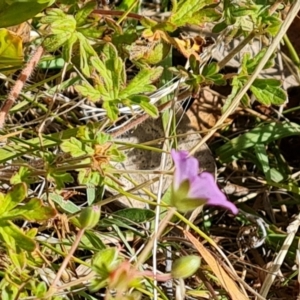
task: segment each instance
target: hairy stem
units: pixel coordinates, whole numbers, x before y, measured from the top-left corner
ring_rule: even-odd
[[[31,75],[33,71],[38,63],[44,51],[43,47],[39,46],[34,54],[29,61],[26,66],[22,71],[15,83],[14,87],[11,90],[6,100],[1,108],[0,113],[0,129],[2,129],[5,123],[5,120],[11,108],[16,101],[20,94],[25,84],[25,83]]]

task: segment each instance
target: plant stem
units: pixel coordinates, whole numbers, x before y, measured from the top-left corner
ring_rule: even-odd
[[[158,230],[156,234],[152,236],[150,240],[145,247],[138,258],[136,264],[136,265],[137,270],[141,264],[142,265],[147,259],[149,254],[152,250],[153,244],[155,240],[156,239],[161,236],[161,235],[163,232],[176,211],[176,209],[175,207],[171,207],[168,212],[166,216],[164,218],[160,223],[158,227]]]
[[[132,10],[139,2],[139,0],[135,0],[124,14],[121,16],[117,22],[118,25],[120,25],[123,20],[128,16],[129,16],[129,15]]]
[[[238,53],[255,37],[256,33],[257,32],[253,31],[236,47],[224,58],[218,64],[219,68],[221,69]]]
[[[58,271],[55,278],[52,283],[46,295],[45,294],[45,298],[49,298],[56,292],[57,288],[57,284],[61,277],[63,273],[63,272],[67,266],[78,246],[85,231],[85,229],[80,229],[77,234],[76,238],[70,249],[68,254],[65,258]]]
[[[43,47],[39,46],[34,54],[29,61],[26,66],[22,71],[10,92],[7,99],[4,103],[0,111],[0,129],[2,129],[5,123],[5,120],[9,111],[19,96],[25,84],[25,83],[32,74],[32,73],[39,61],[44,51]]]
[[[122,16],[127,13],[123,11],[115,11],[109,10],[95,9],[93,12],[94,14],[105,15],[120,16]],[[144,17],[138,14],[134,13],[129,13],[128,12],[127,17],[132,18],[138,20],[142,20]]]
[[[285,34],[283,38],[285,44],[289,52],[291,59],[297,66],[298,68],[300,65],[300,60],[298,55],[295,49],[287,35]]]

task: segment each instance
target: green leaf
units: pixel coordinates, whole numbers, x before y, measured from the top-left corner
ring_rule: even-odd
[[[155,32],[157,30],[165,31],[170,32],[174,32],[177,28],[177,26],[167,21],[165,21],[163,22],[157,23],[156,25],[152,27],[152,31]]]
[[[30,184],[35,182],[35,178],[33,175],[33,171],[27,167],[21,166],[17,173],[16,173],[11,177],[10,182],[13,185],[15,185],[23,182],[24,183]]]
[[[77,25],[77,26],[81,26],[85,25],[89,16],[93,11],[96,7],[97,4],[96,1],[90,1],[85,5],[76,13],[75,18]]]
[[[92,86],[89,84],[85,82],[84,82],[80,85],[76,85],[75,87],[76,91],[89,100],[95,102],[100,101],[102,96],[103,96],[100,92],[100,91],[96,89]]]
[[[84,35],[87,39],[98,39],[102,36],[105,31],[107,27],[103,27],[99,28],[92,25],[94,24],[89,24],[91,25],[85,25],[82,27],[77,27],[77,31]]]
[[[245,53],[243,57],[242,64],[242,68],[245,74],[247,74],[251,75],[254,71],[257,66],[265,55],[265,54],[268,49],[269,48],[263,48],[255,57],[251,58],[249,53]],[[265,63],[264,69],[267,69],[272,67],[275,63],[274,61],[275,55],[272,55],[266,64]]]
[[[47,179],[50,181],[54,181],[56,185],[56,189],[60,190],[64,188],[66,183],[73,183],[74,181],[74,179],[71,174],[68,173],[63,171],[58,171],[54,169],[47,174]]]
[[[106,100],[103,104],[103,108],[107,111],[107,114],[108,118],[114,121],[117,120],[119,111],[115,103],[107,101]]]
[[[89,169],[81,169],[79,170],[78,179],[79,183],[82,184],[86,185],[88,184],[92,184],[96,186],[100,186],[102,183],[103,179],[99,172],[100,171],[92,171]]]
[[[256,156],[260,163],[263,171],[266,178],[266,180],[271,181],[271,177],[269,161],[266,149],[266,146],[263,144],[258,144],[254,146]]]
[[[194,54],[192,54],[191,56],[190,54],[189,60],[190,66],[193,72],[193,74],[199,74],[200,68],[200,61],[196,58]],[[204,69],[206,66],[205,64],[205,66]]]
[[[141,101],[143,102],[139,102],[141,103],[139,104],[142,109],[153,118],[157,118],[159,115],[159,114],[158,110],[156,106],[147,101]]]
[[[73,5],[77,3],[77,0],[60,0],[60,3],[68,5]]]
[[[275,36],[278,32],[281,26],[282,22],[282,20],[281,19],[276,17],[277,16],[268,16],[268,17],[263,19],[262,24],[266,25],[267,23],[268,25],[266,30],[271,36]]]
[[[2,287],[1,294],[1,299],[4,300],[13,300],[17,298],[20,292],[18,287],[11,284],[8,284],[10,285],[6,285],[3,289]]]
[[[94,150],[90,147],[85,145],[79,140],[73,137],[69,138],[71,139],[65,141],[61,144],[61,148],[63,152],[69,153],[73,156],[71,157],[77,157],[89,154],[93,154]]]
[[[97,229],[97,231],[86,230],[84,235],[81,241],[82,244],[89,248],[94,248],[98,250],[106,249],[107,246],[103,243],[102,238],[103,240],[103,233],[100,233]],[[78,227],[77,225],[74,226]],[[100,221],[101,223],[101,220]]]
[[[282,173],[278,170],[274,168],[270,168],[270,178],[269,182],[270,181],[278,183],[284,180],[285,178],[284,174]]]
[[[235,97],[238,93],[245,83],[248,77],[246,76],[239,76],[241,75],[233,77],[232,84],[232,89],[231,93],[227,98],[223,107],[222,110],[223,113],[227,110],[230,105]],[[243,103],[247,103],[248,97],[248,96],[249,95],[245,94],[242,100]]]
[[[147,50],[142,56],[140,60],[141,62],[152,65],[155,65],[162,61],[168,54],[169,53],[172,45],[163,41],[157,43],[152,47]]]
[[[48,220],[54,217],[57,213],[52,207],[48,206],[44,206],[41,200],[37,198],[32,198],[29,202],[22,206],[19,206],[16,208],[7,212],[3,215],[3,218],[8,219],[14,219],[21,218],[27,220],[27,221],[36,222]]]
[[[101,60],[94,56],[91,60],[92,65],[95,67],[103,81],[102,85],[104,86],[105,90],[104,100],[114,100],[118,98],[120,88],[121,84],[124,84],[125,75],[124,72],[125,72],[122,59],[118,56],[117,49],[111,43],[107,43],[103,48],[101,54]]]
[[[57,50],[60,47],[67,41],[69,37],[66,35],[56,35],[52,34],[44,38],[43,42],[43,46],[50,52]]]
[[[134,4],[136,0],[122,0],[120,4],[118,5],[117,9],[120,10],[126,11]]]
[[[88,40],[82,33],[78,32],[77,33],[77,37],[79,41],[80,55],[80,65],[83,73],[87,76],[91,76],[90,67],[90,61],[91,57],[96,56],[98,55],[90,44]]]
[[[287,95],[285,91],[278,86],[281,84],[279,80],[273,79],[256,79],[250,88],[251,92],[254,94],[258,101],[265,105],[269,105],[273,104],[275,105],[279,105],[283,104],[286,100],[287,99]]]
[[[269,86],[276,87],[280,87],[281,85],[281,81],[276,79],[268,78],[266,79],[257,79],[255,80],[255,84],[256,86],[260,86],[262,88],[268,85]]]
[[[197,25],[206,23],[218,21],[221,17],[222,15],[214,9],[210,8],[206,9],[203,9],[193,14],[191,18],[186,18],[186,23],[191,24],[197,24]]]
[[[117,50],[113,44],[106,44],[103,48],[101,55],[103,57],[105,57],[105,64],[107,72],[107,74],[110,79],[111,85],[107,85],[112,91],[112,95],[113,95],[112,99],[116,99],[118,96],[121,83],[122,84],[124,84],[124,79],[125,75],[121,73],[125,72],[122,59],[118,56],[118,54]]]
[[[219,33],[225,29],[226,27],[227,29],[228,24],[224,21],[222,22],[221,22],[215,25],[212,30],[213,33]]]
[[[77,41],[77,37],[75,33],[76,31],[76,21],[72,15],[67,15],[59,9],[53,9],[48,12],[47,16],[46,16],[41,19],[41,23],[50,25],[51,33],[49,36],[46,36],[43,42],[45,48],[49,51],[55,51],[65,43],[66,43],[66,49],[63,50],[63,55],[66,61],[70,60],[71,53],[73,44]]]
[[[146,68],[141,70],[130,82],[125,89],[123,89],[120,93],[120,97],[123,98],[127,98],[132,95],[136,95],[142,93],[148,92],[152,92],[156,90],[155,86],[150,84],[151,83],[159,78],[163,71],[163,67],[159,67],[155,68],[151,68],[153,69]]]
[[[96,272],[101,278],[106,278],[109,276],[110,272],[114,270],[118,264],[120,260],[118,258],[118,250],[115,248],[108,248],[100,251],[93,257],[92,262],[92,270]]]
[[[18,253],[14,252],[16,251],[9,251],[9,256],[14,266],[18,271],[18,272],[22,272],[26,267],[26,256],[25,252],[22,251]]]
[[[231,10],[231,15],[234,17],[239,17],[253,15],[257,14],[257,11],[258,7],[256,6],[250,7],[252,6],[240,6]]]
[[[10,221],[0,220],[0,238],[7,246],[8,247],[15,250],[15,251],[19,248],[21,248],[27,251],[31,252],[35,250],[36,246],[35,241],[24,234],[24,232],[17,226]]]
[[[276,140],[281,139],[285,137],[296,135],[300,135],[300,127],[298,124],[290,122],[285,122],[279,123],[273,122],[262,126],[254,128],[248,132],[237,137],[228,142],[216,150],[216,154],[220,157],[220,160],[224,163],[228,163],[235,159],[236,155],[246,149],[252,148],[258,144],[262,144],[266,145]]]
[[[139,37],[135,29],[129,28],[124,32],[123,32],[120,34],[115,32],[112,37],[112,42],[118,49],[122,49],[123,45],[130,45],[134,43],[138,38]]]
[[[39,282],[36,288],[36,291],[35,292],[37,297],[39,298],[43,298],[47,291],[47,287],[46,282]]]
[[[125,87],[126,81],[126,74],[122,59],[118,55],[117,48],[110,43],[106,43],[102,49],[100,59],[95,54],[90,60],[93,67],[97,71],[93,73],[94,87],[92,87],[88,84],[84,83],[75,87],[77,91],[91,100],[94,101],[102,100],[103,102],[102,106],[107,112],[107,116],[112,120],[117,120],[119,111],[118,108],[118,104],[122,103],[130,106],[131,105],[130,101],[139,103],[141,107],[153,116],[157,116],[158,114],[156,107],[148,103],[150,101],[145,97],[139,96],[139,94],[153,91],[157,88],[151,83],[159,78],[163,70],[163,67],[153,68],[147,68],[143,69],[133,78],[129,84]]]
[[[61,19],[59,18],[64,18],[66,15],[62,10],[57,8],[53,8],[48,10],[46,16],[42,17],[40,21],[40,22],[44,24],[49,24],[50,26],[52,22],[56,22],[54,21]]]
[[[15,207],[26,198],[27,194],[27,188],[26,184],[22,183],[20,183],[16,185],[4,196],[1,192],[0,197],[0,219],[7,212]]]
[[[72,34],[71,34],[65,43],[64,47],[63,48],[62,56],[64,60],[64,61],[69,62],[71,61],[73,48],[75,43],[76,43],[78,39],[76,34],[74,33]]]
[[[52,33],[56,35],[64,35],[68,37],[69,38],[76,30],[76,22],[73,16],[69,15],[64,15],[63,19],[60,15],[55,21],[54,21],[50,24]]]
[[[12,33],[6,29],[0,29],[0,68],[1,66],[2,65],[9,66],[9,60],[13,63],[12,65],[18,64],[22,64],[23,60],[22,38]]]
[[[96,198],[96,187],[93,185],[89,184],[86,189],[87,197],[88,206],[92,205],[94,202]]]
[[[140,224],[148,221],[154,218],[155,214],[152,210],[147,209],[133,208],[127,208],[114,212],[112,216],[114,217],[116,216],[120,218],[126,224],[131,225],[134,223]]]
[[[143,17],[140,21],[142,25],[146,28],[151,29],[157,25],[158,23],[150,18],[146,17]]]
[[[134,95],[129,98],[131,101],[132,102],[139,105],[142,109],[152,117],[154,118],[158,117],[159,113],[157,107],[154,105],[150,103],[150,99],[146,96],[138,95]]]
[[[0,0],[0,28],[3,28],[11,26],[17,25],[32,18],[37,14],[47,7],[53,1],[45,1],[43,2],[34,0],[22,1],[24,2],[14,1]]]
[[[204,7],[215,3],[215,0],[182,0],[178,2],[177,8],[174,7],[172,13],[168,21],[173,24],[179,27],[179,26],[183,26],[190,21],[193,21],[193,16],[200,12],[200,10],[204,8]],[[174,12],[174,8],[177,10],[175,11]]]
[[[48,198],[57,204],[66,212],[71,213],[69,214],[74,214],[80,211],[82,209],[79,207],[71,201],[70,200],[66,200],[61,196],[57,194],[53,193],[50,193]]]
[[[102,145],[108,142],[109,141],[111,141],[111,136],[109,134],[102,132],[97,132],[95,139],[96,143]]]
[[[215,62],[209,64],[204,66],[202,73],[203,76],[205,77],[213,75],[219,72],[219,68],[217,63]]]
[[[213,84],[218,85],[226,85],[226,80],[224,78],[223,74],[215,74],[205,78],[207,82],[208,83],[212,82]]]

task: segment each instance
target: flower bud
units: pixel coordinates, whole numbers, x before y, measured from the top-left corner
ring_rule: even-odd
[[[94,227],[98,224],[100,218],[101,212],[100,208],[97,206],[93,206],[91,207],[87,207],[82,210],[80,214],[78,219],[79,223],[79,227],[82,229],[90,229]]]
[[[201,260],[202,259],[198,256],[194,255],[190,255],[188,256],[182,257],[176,260],[173,265],[172,269],[171,274],[173,278],[183,278],[181,279],[187,278],[191,276],[199,269]]]

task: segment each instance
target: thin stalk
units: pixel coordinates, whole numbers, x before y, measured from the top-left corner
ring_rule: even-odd
[[[287,35],[285,34],[283,38],[283,40],[289,52],[291,60],[299,67],[300,65],[300,60],[298,55],[295,49]]]
[[[79,230],[76,236],[76,238],[70,249],[68,254],[65,258],[58,271],[55,278],[52,283],[46,295],[45,294],[45,298],[50,298],[57,290],[57,285],[63,273],[76,250],[84,234],[85,230],[85,228]]]
[[[41,58],[44,51],[43,47],[39,46],[36,51],[31,58],[24,69],[23,69],[15,83],[15,84],[8,95],[7,100],[6,100],[1,108],[0,113],[0,129],[2,129],[5,123],[6,118],[11,108],[14,104],[19,96],[25,84],[28,79],[32,74],[34,70]]]
[[[163,232],[174,215],[175,211],[176,213],[176,208],[172,207],[168,210],[168,212],[164,218],[160,223],[157,230],[156,234],[152,235],[151,239],[150,240],[145,247],[138,258],[136,264],[136,268],[138,269],[147,259],[152,250],[154,242],[157,238],[161,236]]]
[[[256,31],[252,31],[240,44],[236,47],[224,58],[218,64],[219,68],[221,69],[238,53],[255,37],[256,33]]]

